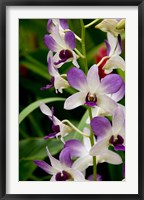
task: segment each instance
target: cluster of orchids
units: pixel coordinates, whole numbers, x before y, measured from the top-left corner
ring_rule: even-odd
[[[81,31],[81,37],[75,34],[69,27],[67,20],[63,19],[49,19],[47,25],[48,34],[44,35],[44,44],[49,49],[47,59],[48,67],[48,71],[51,77],[51,80],[49,84],[41,88],[41,90],[49,89],[53,87],[56,93],[62,93],[64,89],[70,87],[74,88],[76,92],[67,98],[64,103],[64,110],[70,110],[75,109],[80,106],[86,107],[88,113],[88,117],[82,130],[80,130],[75,126],[68,119],[60,120],[55,116],[54,107],[50,108],[43,102],[40,103],[40,109],[43,114],[47,116],[52,123],[52,133],[50,133],[43,138],[46,140],[51,140],[54,138],[60,139],[63,143],[63,148],[59,154],[59,159],[55,159],[51,154],[47,145],[46,150],[50,162],[48,163],[42,160],[34,160],[35,165],[42,169],[51,176],[50,181],[103,181],[101,174],[96,173],[98,164],[104,162],[116,165],[122,164],[124,169],[125,164],[118,152],[121,151],[125,151],[125,107],[119,103],[125,94],[125,84],[123,79],[117,72],[118,67],[121,71],[125,71],[125,60],[121,57],[122,47],[121,35],[124,31],[124,19],[96,19],[85,26],[83,19],[80,19]],[[85,41],[86,40],[85,33],[86,29],[95,24],[95,27],[101,31],[106,32],[107,38],[105,42],[107,53],[98,63],[93,63],[92,67],[88,66]],[[72,139],[65,140],[65,136],[74,131],[76,131],[76,133],[82,135],[82,140]],[[66,62],[71,62],[71,67],[68,69],[66,74],[60,74],[60,68],[65,66]],[[84,72],[79,65],[79,59],[82,59],[84,64]],[[87,177],[86,174],[86,170],[90,167],[93,169],[91,174]],[[76,48],[76,39],[81,45],[81,51]],[[104,72],[102,77],[100,71]]]

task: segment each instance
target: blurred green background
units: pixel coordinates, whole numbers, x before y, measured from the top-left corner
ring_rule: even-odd
[[[86,110],[85,107],[80,107],[70,111],[63,110],[64,101],[62,99],[60,102],[58,98],[66,98],[72,94],[73,90],[69,88],[64,90],[62,94],[56,94],[53,89],[42,91],[39,89],[49,83],[50,79],[47,68],[47,56],[48,50],[45,46],[43,40],[44,35],[47,34],[46,25],[47,27],[47,19],[19,19],[19,112],[23,111],[27,106],[38,100],[48,98],[51,102],[47,104],[50,107],[55,107],[55,115],[61,120],[68,119],[82,130],[85,124],[85,120],[87,117],[87,112],[84,116]],[[54,139],[45,141],[42,137],[51,132],[51,123],[46,116],[42,114],[39,107],[32,112],[20,123],[19,130],[19,180],[22,181],[49,180],[50,176],[34,165],[32,160],[44,160],[48,161],[45,148],[48,144],[51,153],[57,157],[60,150],[62,149],[63,145],[61,141]],[[106,39],[106,33],[99,30],[95,29],[93,24],[90,28],[86,29],[86,45],[88,64],[89,67],[95,63],[101,47],[105,48],[104,39]],[[98,166],[98,172],[103,174],[103,180],[122,180],[122,165],[118,166],[113,166],[105,163]],[[76,33],[80,38],[81,36],[80,20],[76,19],[69,19],[68,22],[70,29]],[[66,73],[69,68],[72,67],[72,63],[66,63],[60,70],[61,73]],[[76,138],[81,139],[75,132],[66,138]],[[78,60],[81,67],[83,69],[83,60]],[[77,42],[77,49],[81,50],[81,46],[79,42]],[[84,20],[84,23],[87,24],[93,20]],[[117,71],[123,76],[124,76],[123,71]],[[120,102],[124,105],[124,99]],[[123,158],[124,160],[124,154],[120,152]],[[81,119],[84,114],[83,120]],[[88,169],[89,172],[92,169]]]

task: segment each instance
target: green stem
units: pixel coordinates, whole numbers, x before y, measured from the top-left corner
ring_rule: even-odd
[[[96,181],[97,179],[97,171],[96,160],[96,156],[93,156],[93,180]],[[94,146],[94,137],[91,127],[90,128],[90,138],[91,146]],[[88,108],[89,112],[90,122],[92,119],[92,113],[91,108]]]
[[[75,48],[76,49],[74,49],[77,54],[82,58],[85,59],[84,54],[83,56],[79,50]]]
[[[82,48],[83,56],[85,57],[84,60],[85,73],[89,72],[88,71],[88,66],[87,62],[86,53],[85,38],[85,28],[84,23],[82,19],[80,19],[81,29],[81,38]]]
[[[63,120],[62,123],[66,123],[76,131],[82,135],[86,137],[90,137],[89,136],[82,132],[77,128],[68,120]]]
[[[96,19],[94,20],[88,24],[83,27],[88,28],[100,20],[101,19]]]

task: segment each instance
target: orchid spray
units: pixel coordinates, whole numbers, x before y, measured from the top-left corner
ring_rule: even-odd
[[[53,90],[50,88],[54,88],[57,96],[60,92],[63,96],[63,91],[71,88],[71,94],[66,97],[64,104],[64,108],[65,112],[70,112],[70,110],[77,109],[81,106],[86,110],[85,118],[81,127],[77,126],[69,119],[58,119],[55,114],[56,108],[48,106],[41,100],[39,105],[41,112],[48,118],[52,131],[45,135],[43,140],[47,141],[58,140],[62,143],[59,153],[59,159],[52,156],[49,149],[49,142],[45,147],[51,164],[49,164],[43,160],[33,160],[34,164],[43,170],[51,176],[50,181],[100,181],[104,180],[104,176],[100,166],[105,162],[107,166],[112,165],[118,166],[119,165],[124,166],[124,160],[125,144],[125,109],[124,105],[125,85],[124,75],[125,65],[123,50],[124,32],[124,28],[125,21],[122,19],[96,19],[92,20],[87,24],[85,24],[86,21],[82,19],[79,20],[80,30],[79,34],[70,29],[67,19],[48,19],[47,28],[48,33],[44,37],[44,43],[47,49],[48,54],[47,56],[48,72],[51,77],[50,83],[40,89],[43,90]],[[101,56],[100,62],[96,63],[96,57],[93,59],[90,54],[87,53],[87,40],[86,33],[89,28],[102,33],[105,37],[102,48],[105,48],[105,54]],[[103,71],[104,76],[101,76],[101,71]],[[94,40],[98,40],[96,34]],[[66,73],[61,73],[62,70]]]

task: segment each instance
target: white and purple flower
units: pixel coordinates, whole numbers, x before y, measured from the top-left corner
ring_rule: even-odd
[[[124,31],[123,27],[122,29],[117,29],[117,24],[122,20],[124,19],[104,19],[103,21],[102,19],[102,23],[101,21],[97,26],[96,24],[96,28],[97,28],[105,32],[108,32],[112,34],[116,37],[119,36],[117,35]]]
[[[125,130],[125,115],[123,109],[119,107],[117,107],[113,114],[112,121],[112,126],[109,120],[107,118],[98,116],[98,117],[93,118],[91,122],[91,125],[93,132],[97,137],[97,142],[92,148],[90,151],[90,154],[94,156],[97,156],[99,153],[99,151],[103,152],[107,151],[110,145],[112,145],[113,146],[115,151],[122,150],[120,151],[125,151],[125,143],[124,145],[125,138],[125,134],[124,136]]]
[[[47,173],[51,175],[52,175],[50,181],[85,181],[84,175],[78,170],[73,168],[73,165],[71,161],[69,152],[68,152],[64,154],[60,154],[59,159],[60,160],[55,159],[51,154],[48,149],[49,148],[45,148],[47,149],[47,153],[51,163],[51,166],[47,163],[44,161],[38,160],[32,161],[36,164],[35,165],[39,167]]]
[[[69,126],[62,123],[59,119],[54,116],[54,112],[53,108],[51,111],[50,109],[47,105],[42,102],[41,101],[40,108],[41,112],[46,115],[48,116],[48,117],[52,122],[53,123],[52,126],[53,133],[51,133],[44,137],[45,140],[60,136],[63,143],[64,143],[63,137],[69,134],[72,130],[73,129]]]
[[[53,57],[53,53],[50,51],[49,50],[48,57],[48,69],[49,73],[51,76],[52,77],[50,82],[51,82],[50,84],[46,85],[47,86],[41,88],[41,90],[49,89],[53,87],[54,87],[57,94],[59,92],[62,93],[62,90],[65,88],[69,87],[69,85],[67,81],[59,74],[58,69],[55,68]]]
[[[119,68],[124,71],[125,69],[125,62],[124,60],[120,55],[122,51],[122,47],[121,38],[119,34],[118,37],[114,37],[111,33],[107,33],[107,36],[108,40],[105,40],[105,41],[107,48],[107,53],[109,57],[109,58],[106,62],[102,69],[103,69],[106,74],[108,74],[112,72],[114,68],[115,69]]]
[[[95,155],[91,155],[94,153],[92,151],[93,147],[91,147],[91,146],[88,139],[87,140],[87,145],[86,145],[81,142],[77,140],[70,140],[66,142],[63,151],[62,149],[62,153],[65,151],[69,151],[71,159],[72,158],[77,158],[73,164],[73,168],[76,169],[80,170],[78,171],[83,171],[87,169],[88,167],[93,165],[93,156],[95,156]],[[107,149],[103,149],[102,145],[101,147],[100,145],[100,149],[96,151],[96,160],[97,164],[99,163],[106,162],[111,164],[118,165],[122,163],[122,160],[120,156],[116,153],[112,151]],[[95,146],[97,144],[96,142]]]
[[[90,139],[86,137],[83,138],[83,143],[78,140],[73,139],[71,140],[66,141],[65,145],[64,143],[64,148],[62,151],[63,154],[67,153],[69,151],[71,159],[72,158],[77,158],[74,163],[73,166],[73,168],[75,168],[81,171],[83,171],[87,169],[88,167],[93,165],[93,155],[91,155],[91,150],[92,152],[93,147],[91,147]],[[106,162],[108,163],[117,165],[122,163],[122,160],[120,156],[116,153],[111,151],[112,150],[104,149],[102,150],[103,146],[99,146],[99,149],[97,149],[97,156],[96,160],[97,164],[102,162]],[[90,132],[88,128],[84,128],[84,132],[88,133],[89,132]],[[94,143],[96,146],[97,142],[94,137]]]
[[[76,46],[76,41],[74,33],[71,31],[70,30],[65,33],[61,32],[59,27],[58,25],[54,27],[53,27],[50,35],[45,35],[44,38],[44,42],[47,48],[53,52],[57,52],[56,53],[53,57],[54,63],[56,68],[60,68],[63,64],[67,62],[71,62],[72,60],[73,65],[79,68],[79,66],[77,60],[77,56],[74,50]]]
[[[89,70],[87,76],[86,78],[86,76],[82,70],[76,68],[72,68],[68,71],[67,75],[67,79],[70,85],[71,86],[80,91],[67,98],[64,105],[64,109],[70,110],[75,108],[81,105],[86,105],[92,107],[97,106],[101,108],[105,111],[111,113],[116,109],[117,105],[117,104],[111,97],[111,95],[118,93],[120,89],[121,91],[122,89],[121,94],[125,94],[123,93],[124,89],[124,83],[122,79],[119,75],[115,74],[110,74],[106,76],[102,79],[100,80],[98,73],[98,69],[97,65],[93,65]],[[122,99],[122,95],[121,96]]]

